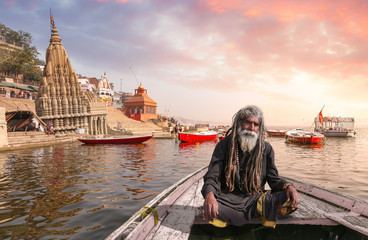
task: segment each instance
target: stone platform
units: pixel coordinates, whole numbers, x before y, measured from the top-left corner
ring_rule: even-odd
[[[152,122],[142,122],[131,119],[125,116],[120,109],[112,107],[106,107],[107,115],[108,135],[115,137],[121,135],[146,135],[154,133],[154,138],[161,139],[174,138],[169,131],[163,131],[163,127],[158,126]],[[55,135],[48,135],[42,132],[10,132],[6,133],[6,129],[3,137],[8,136],[8,147],[0,147],[0,151],[5,150],[10,150],[29,147],[45,146],[49,145],[72,142],[77,141],[77,138],[84,136],[81,134]],[[33,100],[6,98],[0,95],[0,107],[3,107],[7,111],[27,110],[35,112],[35,106]],[[5,122],[5,115],[4,120]]]
[[[80,134],[58,135],[48,135],[43,132],[39,132],[33,131],[35,132],[8,132],[8,146],[0,147],[0,151],[18,149],[22,148],[35,147],[52,145],[64,143],[68,143],[77,141],[77,138],[83,136]]]

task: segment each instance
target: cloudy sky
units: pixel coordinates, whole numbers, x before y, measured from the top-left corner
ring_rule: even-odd
[[[158,103],[158,113],[202,121],[210,121],[229,124],[233,115],[239,108],[249,104],[258,105],[264,110],[267,125],[295,125],[310,126],[324,104],[323,115],[355,117],[357,124],[368,123],[368,16],[368,1],[364,0],[277,0],[82,0],[59,0],[55,1],[37,0],[1,0],[0,5],[0,22],[14,30],[22,30],[31,34],[35,45],[44,60],[50,37],[50,8],[65,49],[76,72],[85,76],[99,78],[106,72],[109,81],[115,83],[115,90],[133,93],[139,82],[147,89],[149,96]]]

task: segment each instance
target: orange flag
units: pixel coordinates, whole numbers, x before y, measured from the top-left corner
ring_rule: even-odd
[[[319,114],[319,121],[321,124],[323,120],[322,109]]]

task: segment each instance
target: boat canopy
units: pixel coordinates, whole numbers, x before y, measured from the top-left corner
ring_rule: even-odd
[[[338,130],[345,129],[349,129],[353,130],[354,128],[354,124],[355,122],[354,117],[337,117],[333,116],[333,117],[328,116],[324,116],[322,122],[320,122],[318,117],[316,117],[314,122],[315,124],[315,129],[326,129],[324,128],[331,129],[340,129]]]

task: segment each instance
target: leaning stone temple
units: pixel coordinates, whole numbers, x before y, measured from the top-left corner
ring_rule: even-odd
[[[106,108],[92,92],[82,90],[78,82],[77,76],[68,58],[66,51],[61,42],[61,39],[57,33],[58,32],[53,21],[52,26],[52,32],[49,46],[46,53],[46,63],[40,85],[36,102],[36,113],[46,124],[51,123],[54,131],[57,134],[73,133],[84,128],[84,133],[91,135],[102,135],[107,134]]]

